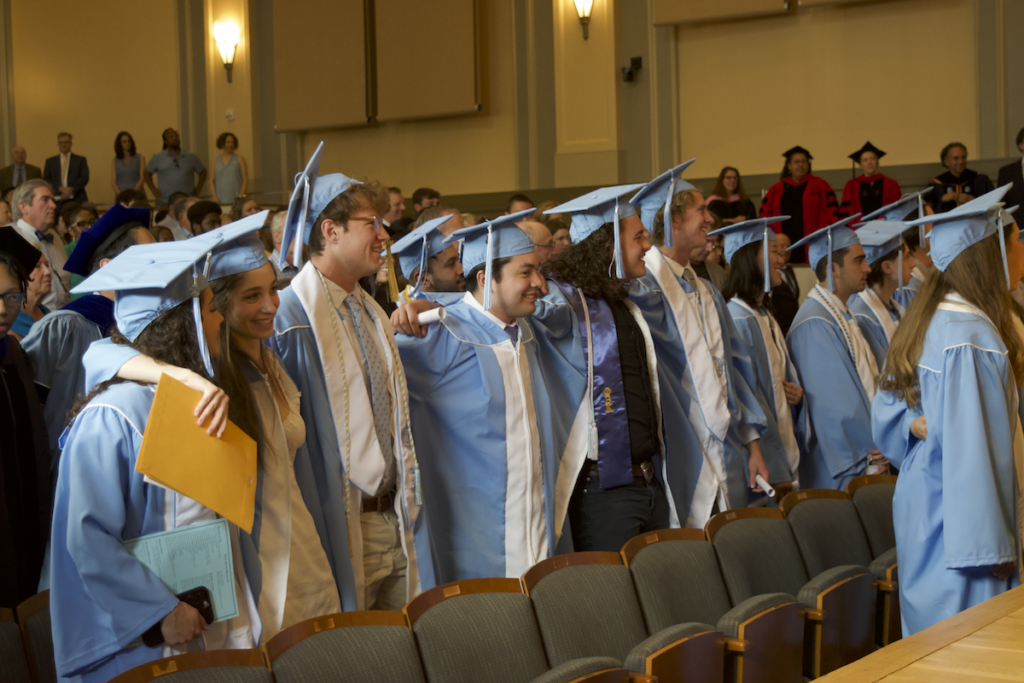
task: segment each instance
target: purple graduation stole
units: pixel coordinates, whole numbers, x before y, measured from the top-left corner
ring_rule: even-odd
[[[598,465],[600,488],[606,489],[633,482],[631,450],[618,342],[613,314],[606,300],[585,297],[589,326],[581,292],[575,286],[555,280],[557,285],[575,310],[580,330],[585,362],[590,364],[588,338],[592,339],[593,353],[593,413],[598,435]]]

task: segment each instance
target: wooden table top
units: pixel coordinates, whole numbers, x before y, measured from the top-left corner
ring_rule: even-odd
[[[818,680],[824,683],[874,683],[878,681],[890,683],[969,683],[996,681],[1024,681],[1024,587],[1018,587],[941,622],[925,630],[887,646]]]

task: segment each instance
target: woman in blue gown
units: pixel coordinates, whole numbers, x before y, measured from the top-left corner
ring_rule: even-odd
[[[913,634],[1019,584],[1021,536],[1020,503],[1024,440],[1021,435],[1018,388],[1024,379],[1024,325],[1009,292],[1024,275],[1024,246],[1011,216],[998,207],[1000,193],[980,209],[954,211],[924,219],[935,224],[931,233],[931,255],[938,270],[926,281],[893,338],[873,406],[872,430],[877,445],[901,471],[892,504],[900,575],[899,595],[904,635]]]

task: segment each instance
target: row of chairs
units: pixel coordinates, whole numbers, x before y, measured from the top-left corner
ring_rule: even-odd
[[[141,683],[170,675],[169,683],[204,680],[231,681],[322,682],[354,678],[372,681],[473,681],[567,683],[571,681],[679,681],[720,682],[801,681],[803,674],[815,678],[863,655],[899,636],[889,622],[895,611],[895,554],[891,516],[893,477],[855,479],[848,493],[820,490],[795,491],[784,499],[779,509],[742,508],[715,515],[704,528],[657,531],[634,538],[618,553],[576,553],[549,558],[528,570],[521,579],[474,579],[436,587],[412,599],[402,612],[363,612],[335,614],[299,623],[277,634],[261,650],[189,654],[148,664],[118,676],[115,683]],[[183,677],[177,674],[213,666],[217,668]]]

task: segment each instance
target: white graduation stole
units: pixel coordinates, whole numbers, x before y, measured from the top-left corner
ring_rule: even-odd
[[[870,287],[866,287],[865,290],[856,295],[867,305],[883,328],[888,342],[891,343],[892,339],[897,327],[897,322],[893,320],[888,310],[875,291]],[[895,300],[890,300],[901,320],[905,313],[905,309]]]
[[[720,440],[724,442],[731,418],[728,407],[727,377],[721,325],[712,293],[698,277],[695,281],[703,304],[703,330],[698,314],[667,260],[656,246],[645,254],[645,261],[648,269],[658,283],[672,310],[680,336],[683,342],[698,401],[708,429]]]
[[[845,304],[819,284],[815,284],[808,296],[821,304],[834,320],[843,337],[851,357],[855,364],[858,375],[870,403],[873,399],[876,389],[876,379],[879,373],[875,358],[854,319],[847,320],[843,313],[848,311]]]

